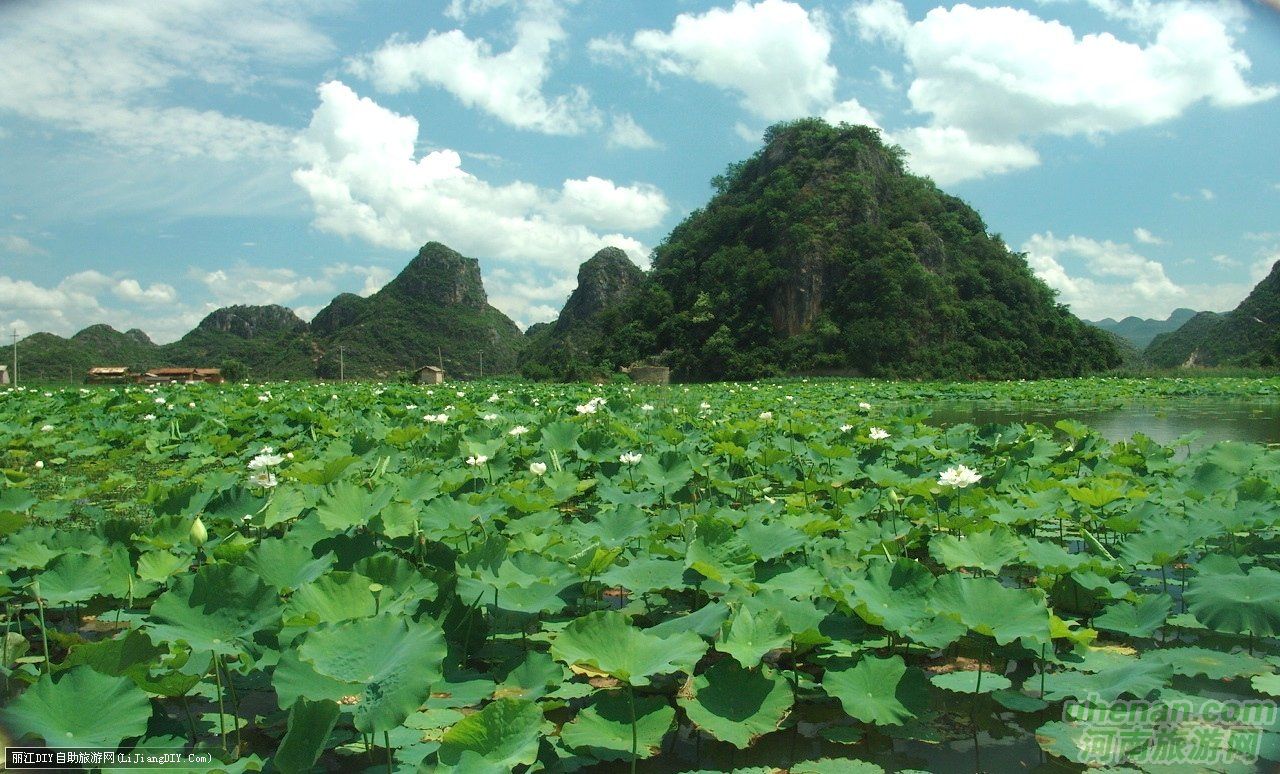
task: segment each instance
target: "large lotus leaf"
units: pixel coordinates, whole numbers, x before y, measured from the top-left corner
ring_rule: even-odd
[[[1245,575],[1208,573],[1200,574],[1189,583],[1185,596],[1191,611],[1200,622],[1215,630],[1234,633],[1245,633],[1266,637],[1280,633],[1280,573],[1266,568],[1254,567]]]
[[[491,703],[478,713],[467,716],[447,731],[441,740],[438,756],[441,764],[458,767],[459,771],[478,772],[489,770],[496,772],[513,771],[518,765],[531,765],[537,758],[543,715],[536,702],[520,699],[501,699]]]
[[[203,566],[197,573],[177,578],[172,588],[157,598],[151,609],[149,626],[153,641],[185,641],[195,650],[227,655],[250,649],[254,635],[275,625],[281,614],[276,593],[270,589],[251,571],[241,567],[216,564]]]
[[[324,498],[316,509],[316,515],[322,525],[330,531],[341,532],[356,526],[367,525],[389,502],[395,491],[390,486],[384,486],[373,492],[353,482],[344,481],[335,485],[332,494]]]
[[[729,743],[740,749],[748,747],[759,737],[777,729],[794,701],[787,683],[766,667],[746,670],[728,659],[718,663],[693,680],[694,695],[690,697],[680,696],[679,703],[692,722],[716,738]]]
[[[659,637],[629,625],[625,615],[614,610],[595,613],[576,619],[563,629],[552,643],[551,652],[557,658],[572,666],[587,666],[634,685],[647,685],[653,675],[682,671],[690,673],[707,648],[706,641],[688,630]]]
[[[167,696],[179,696],[185,694],[201,678],[197,675],[190,675],[179,672],[169,672],[155,677],[151,676],[151,668],[166,651],[152,644],[145,633],[135,629],[115,638],[74,644],[62,663],[57,667],[59,671],[81,665],[89,666],[101,673],[112,676],[127,676],[146,692]]]
[[[750,583],[753,574],[754,562],[751,548],[740,538],[732,534],[721,540],[714,540],[709,543],[701,536],[693,540],[686,552],[686,565],[712,581],[732,585],[744,585]]]
[[[852,668],[840,671],[827,671],[822,680],[823,689],[840,701],[846,713],[863,722],[879,725],[898,725],[915,716],[928,705],[928,691],[926,678],[920,670],[907,667],[900,655],[885,659],[866,655]]]
[[[341,714],[339,706],[331,700],[309,701],[300,698],[291,707],[287,723],[287,729],[272,759],[273,767],[284,774],[292,774],[310,771],[326,748],[329,735]]]
[[[1061,574],[1073,571],[1090,561],[1091,557],[1087,554],[1070,552],[1058,544],[1024,537],[1019,556],[1026,563],[1041,570],[1057,574]]]
[[[1251,681],[1251,685],[1255,690],[1267,695],[1275,697],[1280,696],[1280,673],[1268,673],[1255,676]]]
[[[1136,637],[1150,637],[1159,627],[1163,626],[1172,608],[1172,599],[1166,595],[1159,594],[1142,597],[1137,603],[1119,602],[1109,605],[1104,612],[1094,620],[1094,627],[1119,632]]]
[[[952,574],[943,577],[932,589],[932,605],[937,612],[957,620],[976,632],[994,637],[1000,645],[1007,644],[1018,638],[1029,638],[1044,642],[1050,640],[1049,613],[1042,593],[1037,590],[1007,588],[994,578],[966,578]]]
[[[601,581],[612,586],[621,586],[636,594],[642,594],[657,590],[672,589],[681,589],[685,587],[683,576],[686,570],[685,563],[676,560],[656,558],[637,558],[624,566],[614,565],[600,577]]]
[[[565,681],[567,672],[564,666],[554,660],[550,654],[538,651],[530,651],[519,665],[508,673],[501,684],[494,690],[494,698],[518,698],[535,700],[560,687]]]
[[[734,615],[724,634],[716,644],[716,649],[730,655],[745,668],[751,668],[759,664],[763,656],[770,651],[790,644],[790,634],[783,623],[781,613],[775,610],[769,610],[754,615],[749,607],[743,606]]]
[[[1009,688],[1011,684],[1010,680],[1002,675],[984,671],[980,673],[976,670],[959,670],[935,675],[930,680],[934,685],[947,691],[972,694],[979,693],[988,693]]]
[[[897,633],[901,633],[929,616],[925,603],[926,596],[936,581],[933,574],[920,563],[900,558],[892,564],[876,563],[869,568],[865,577],[853,579],[852,584],[854,595],[850,602],[854,610],[867,622]]]
[[[718,600],[713,600],[697,610],[686,615],[671,618],[645,630],[648,634],[659,637],[665,637],[685,632],[690,632],[704,637],[713,638],[730,615],[729,606]]]
[[[457,594],[465,600],[479,599],[483,602],[494,604],[496,591],[496,606],[502,609],[531,614],[540,612],[553,614],[562,610],[567,603],[558,596],[580,579],[568,565],[526,552],[501,559],[495,566],[487,555],[483,564],[465,574],[459,572]]]
[[[655,755],[660,751],[663,739],[674,721],[676,711],[660,697],[629,697],[617,691],[598,696],[593,704],[583,709],[573,721],[562,728],[560,738],[565,745],[576,751],[589,754],[600,760],[632,760],[633,716],[635,720],[636,759],[643,759]]]
[[[930,540],[929,550],[933,557],[950,569],[962,567],[972,567],[996,574],[1006,565],[1018,559],[1022,545],[1016,537],[1003,528],[958,535],[936,535]]]
[[[299,699],[314,701],[330,700],[336,702],[347,700],[354,695],[353,688],[349,683],[321,674],[309,663],[301,660],[296,650],[291,648],[283,652],[272,674],[272,683],[280,709],[284,710],[289,708]]]
[[[344,683],[351,688],[351,695],[358,697],[352,708],[356,728],[365,733],[390,730],[400,725],[409,714],[419,708],[430,694],[431,686],[442,678],[441,666],[445,652],[444,638],[439,626],[431,621],[413,623],[387,613],[375,617],[347,622],[315,630],[307,634],[298,648],[299,658],[312,666],[318,674]]]
[[[279,591],[290,591],[318,578],[336,562],[336,556],[331,552],[319,558],[315,558],[310,547],[291,535],[291,539],[269,539],[261,541],[248,555],[246,565],[256,571],[265,583]]]
[[[133,573],[128,558],[120,548],[107,552],[105,557],[100,554],[96,556],[78,553],[65,553],[54,559],[38,577],[40,595],[48,604],[59,605],[85,602],[97,596],[123,598],[129,594],[129,576]]]
[[[1132,659],[1130,663],[1122,666],[1105,669],[1092,674],[1071,670],[1049,673],[1045,677],[1045,692],[1043,698],[1052,701],[1069,698],[1088,699],[1095,695],[1103,701],[1111,701],[1126,693],[1140,699],[1145,698],[1151,693],[1166,686],[1173,672],[1168,664],[1145,660]]]
[[[333,623],[372,616],[378,613],[374,593],[370,588],[373,581],[359,574],[347,572],[332,572],[298,588],[285,607],[284,620],[289,626],[312,626],[319,623]]]
[[[687,454],[674,451],[668,451],[656,456],[646,455],[638,466],[638,472],[645,477],[653,488],[665,491],[669,496],[682,487],[693,477],[693,470]]]
[[[67,670],[56,683],[47,673],[0,713],[1,723],[19,739],[29,734],[39,737],[49,746],[115,749],[125,738],[138,737],[145,733],[153,710],[146,694],[127,677],[103,675],[86,665]]]
[[[777,522],[767,524],[763,522],[751,521],[742,527],[740,533],[752,551],[758,558],[767,561],[786,554],[803,546],[808,540],[805,534],[794,528]]]
[[[794,599],[786,592],[774,589],[755,592],[746,597],[743,602],[743,607],[749,608],[758,616],[770,611],[775,611],[781,614],[783,623],[799,645],[807,645],[825,642],[829,639],[819,631],[828,614],[825,610],[819,609],[811,599]]]
[[[1168,664],[1175,674],[1187,676],[1205,675],[1211,679],[1218,680],[1243,676],[1254,676],[1269,672],[1272,667],[1262,659],[1242,653],[1230,653],[1199,647],[1179,647],[1152,650],[1141,657],[1145,661]]]
[[[789,774],[882,774],[886,770],[874,763],[862,760],[843,758],[824,758],[816,760],[798,762],[788,769]]]

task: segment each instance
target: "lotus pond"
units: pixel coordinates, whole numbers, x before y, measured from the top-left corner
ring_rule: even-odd
[[[1108,437],[1082,422],[938,423],[928,409],[948,399],[987,402],[1271,400],[1280,396],[1278,379],[1165,379],[944,385],[832,380],[660,388],[469,383],[434,387],[363,383],[0,391],[1,737],[47,745],[212,752],[225,771],[720,771],[1079,770],[1087,763],[1132,771],[1263,771],[1280,758],[1280,540],[1280,451],[1247,442]]]

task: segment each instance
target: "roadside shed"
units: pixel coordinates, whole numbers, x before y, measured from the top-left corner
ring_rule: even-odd
[[[416,370],[415,382],[421,384],[440,384],[444,383],[445,377],[445,371],[437,366],[425,365]]]

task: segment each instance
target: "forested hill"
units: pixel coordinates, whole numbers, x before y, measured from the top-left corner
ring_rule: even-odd
[[[795,372],[844,371],[876,376],[931,377],[1030,377],[1080,374],[1119,365],[1121,358],[1113,338],[1073,316],[1029,269],[1024,256],[1010,251],[968,204],[905,170],[902,150],[884,144],[876,130],[807,119],[771,127],[762,150],[714,179],[714,198],[679,224],[655,250],[648,280],[622,304],[602,316],[602,343],[588,356],[605,369],[648,358],[671,365],[678,375],[695,378],[743,378]]]
[[[1221,314],[1206,312],[1198,314],[1175,331],[1157,336],[1144,353],[1145,359],[1160,367],[1233,365],[1273,367],[1280,364],[1280,263],[1273,265],[1269,273],[1234,310]]]
[[[121,365],[138,371],[159,366],[225,367],[255,379],[333,377],[396,377],[420,366],[443,362],[449,374],[462,377],[512,373],[524,339],[516,324],[488,303],[478,262],[434,241],[425,245],[396,278],[367,299],[350,293],[338,295],[309,324],[284,307],[239,305],[214,310],[180,340],[158,347],[140,331],[118,332],[105,325],[94,325],[66,339],[49,333],[36,333],[19,342],[20,374],[29,379],[79,379],[91,365]],[[12,347],[0,348],[0,362],[11,362]]]

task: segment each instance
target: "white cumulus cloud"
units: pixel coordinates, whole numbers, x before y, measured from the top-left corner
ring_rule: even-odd
[[[341,82],[331,81],[319,87],[320,103],[296,148],[301,165],[293,178],[311,198],[315,209],[315,226],[323,231],[358,238],[379,246],[408,250],[435,239],[469,255],[532,262],[550,266],[575,266],[603,246],[619,246],[638,259],[648,253],[639,241],[614,230],[634,230],[656,226],[667,211],[665,196],[649,185],[622,186],[601,178],[565,181],[560,190],[548,190],[522,181],[495,186],[463,170],[459,153],[445,148],[417,158],[414,148],[420,126],[415,118],[394,113],[367,98],[362,98]]]
[[[682,76],[737,93],[744,108],[760,118],[771,121],[810,115],[832,104],[838,71],[828,60],[833,38],[822,16],[787,0],[761,0],[755,3],[738,0],[730,9],[714,8],[702,14],[680,13],[668,32],[648,28],[634,33],[629,47],[650,62],[661,73]],[[617,51],[617,41],[592,44],[594,52]]]
[[[1003,6],[977,8],[964,3],[931,9],[922,19],[913,22],[898,0],[873,0],[855,5],[845,17],[864,39],[879,39],[902,50],[912,79],[907,94],[914,110],[929,117],[929,125],[897,133],[907,150],[920,154],[912,168],[951,182],[1038,164],[1031,142],[1040,135],[1095,137],[1170,121],[1200,103],[1227,110],[1270,99],[1278,93],[1276,85],[1249,82],[1250,60],[1236,43],[1240,14],[1209,3],[1136,4],[1122,13],[1120,4],[1099,0],[1133,28],[1135,40],[1126,40],[1111,32],[1080,34],[1063,22],[1041,18],[1028,10]],[[928,155],[928,151],[944,139],[958,155]]]
[[[1153,245],[1161,245],[1165,243],[1165,240],[1157,236],[1147,229],[1142,227],[1138,227],[1133,230],[1134,237],[1139,243]]]
[[[563,8],[548,0],[533,0],[522,6],[515,25],[515,41],[508,50],[496,52],[487,40],[468,37],[462,30],[432,31],[420,41],[410,42],[394,38],[373,53],[350,61],[349,68],[357,76],[368,79],[380,92],[397,93],[429,86],[445,89],[466,106],[479,109],[514,127],[556,135],[574,135],[602,125],[604,120],[585,89],[576,86],[565,93],[550,97],[543,92],[550,73],[553,50],[568,37],[562,25]],[[455,4],[449,9],[456,18],[500,3],[470,4]]]

